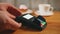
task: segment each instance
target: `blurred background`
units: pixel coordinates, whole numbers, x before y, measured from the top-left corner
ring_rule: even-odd
[[[54,8],[54,10],[57,10],[53,12],[50,11],[50,12],[49,11],[47,13],[44,14],[44,13],[40,13],[44,15],[46,14],[47,16],[44,17],[46,19],[48,25],[47,28],[43,31],[42,32],[36,32],[36,31],[28,31],[28,30],[20,29],[15,32],[14,32],[14,34],[20,34],[21,33],[21,34],[39,34],[40,33],[40,34],[60,34],[60,0],[0,0],[0,3],[10,3],[10,4],[13,4],[16,7],[19,8],[19,6],[23,4],[26,5],[28,8],[33,10],[33,9],[38,9],[38,6],[39,4],[50,4]],[[38,13],[36,12],[37,14],[40,14],[39,12]],[[24,12],[22,11],[22,13]],[[21,10],[20,11],[21,11]],[[27,12],[28,12],[28,11]],[[42,11],[41,11],[42,12]],[[34,14],[34,13],[33,13]],[[49,17],[48,17],[49,16]]]
[[[16,6],[17,7],[19,7],[19,5],[24,4],[30,8],[31,9],[35,8],[36,10],[38,8],[38,4],[51,4],[54,8],[54,10],[60,10],[60,3],[59,5],[60,1],[60,0],[0,0],[0,4],[1,2],[10,3]]]

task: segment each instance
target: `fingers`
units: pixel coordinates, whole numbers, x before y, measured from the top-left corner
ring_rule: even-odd
[[[17,22],[10,18],[7,19],[7,20],[10,25],[15,29],[16,29],[20,28],[22,24],[21,23],[17,23]]]
[[[0,25],[2,25],[3,24],[2,28],[3,27],[3,30],[5,30],[5,29],[12,29],[15,30],[21,27],[21,23],[18,23],[8,16],[7,13],[5,13],[6,11],[4,12],[3,11],[0,11]],[[7,24],[4,26],[4,24]],[[6,25],[7,25],[7,26]],[[3,26],[4,26],[4,27]],[[5,26],[6,26],[6,27]],[[9,26],[10,26],[10,27]],[[0,29],[1,29],[1,28]]]
[[[12,19],[9,18],[9,21],[12,26],[17,27],[21,27],[21,24],[18,23]]]
[[[6,13],[10,18],[15,19],[17,17],[13,15],[6,11]]]

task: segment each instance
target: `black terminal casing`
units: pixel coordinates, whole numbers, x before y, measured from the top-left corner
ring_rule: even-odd
[[[23,15],[22,15],[18,17],[16,17],[15,21],[19,22],[17,23],[22,23],[22,26],[27,26],[25,27],[32,28],[33,29],[42,31],[46,26],[47,24],[44,18],[42,16],[34,17],[36,16],[31,17],[33,18],[27,19],[22,16],[24,16],[29,14],[25,14]],[[45,22],[45,24],[44,24],[42,28],[41,26],[41,22],[37,19],[41,19],[40,20]],[[28,15],[31,15],[32,16],[31,14]]]

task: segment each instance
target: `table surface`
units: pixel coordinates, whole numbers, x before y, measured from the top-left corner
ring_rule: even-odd
[[[60,34],[60,12],[58,11],[54,11],[54,15],[50,16],[44,17],[45,18],[47,22],[47,26],[44,30],[40,32],[41,31],[32,31],[25,29],[20,29],[16,30],[13,34]]]

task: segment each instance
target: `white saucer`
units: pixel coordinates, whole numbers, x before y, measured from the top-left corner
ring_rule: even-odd
[[[39,11],[35,12],[39,15],[44,16],[49,16],[53,15],[53,12],[52,11],[44,12]]]

